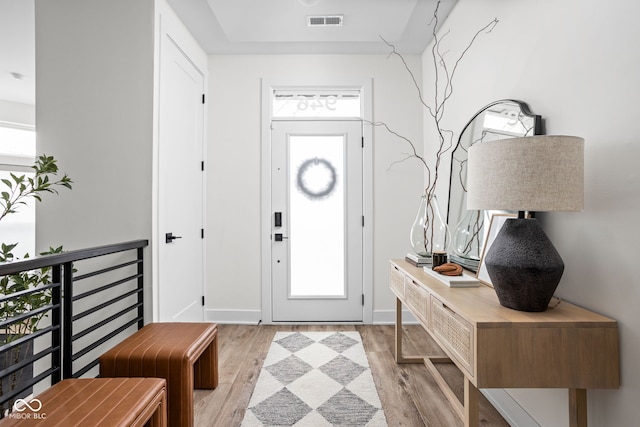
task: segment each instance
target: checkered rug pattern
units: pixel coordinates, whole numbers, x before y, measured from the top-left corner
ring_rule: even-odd
[[[340,426],[387,427],[386,421],[359,333],[355,331],[338,332],[277,332],[265,360],[242,423],[242,427],[282,426],[311,427]]]

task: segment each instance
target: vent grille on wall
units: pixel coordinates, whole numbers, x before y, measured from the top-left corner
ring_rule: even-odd
[[[307,16],[307,26],[343,26],[343,15],[333,15],[329,16]]]

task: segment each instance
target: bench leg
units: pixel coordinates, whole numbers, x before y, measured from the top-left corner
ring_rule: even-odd
[[[166,394],[164,392],[161,400],[155,411],[145,425],[145,427],[167,427],[167,405]]]
[[[194,364],[194,387],[197,389],[215,389],[218,384],[218,358],[217,333],[210,345],[205,350],[200,357]]]

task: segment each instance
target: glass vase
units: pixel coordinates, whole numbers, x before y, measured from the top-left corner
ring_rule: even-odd
[[[423,194],[421,198],[417,213],[413,224],[410,231],[410,240],[413,251],[419,256],[424,257],[431,257],[434,252],[446,252],[449,243],[451,239],[447,225],[442,216],[436,195],[427,196]]]
[[[454,229],[452,239],[452,250],[455,255],[465,259],[477,262],[480,260],[481,252],[483,244],[484,211],[480,210],[467,210],[466,213]]]

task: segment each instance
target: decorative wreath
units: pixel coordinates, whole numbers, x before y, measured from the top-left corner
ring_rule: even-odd
[[[326,197],[332,193],[335,188],[337,176],[335,168],[330,162],[325,159],[319,158],[316,157],[305,161],[300,166],[297,175],[297,185],[301,192],[311,199],[320,199]],[[329,173],[329,178],[325,184],[318,191],[308,188],[305,176],[312,167],[324,167]]]

